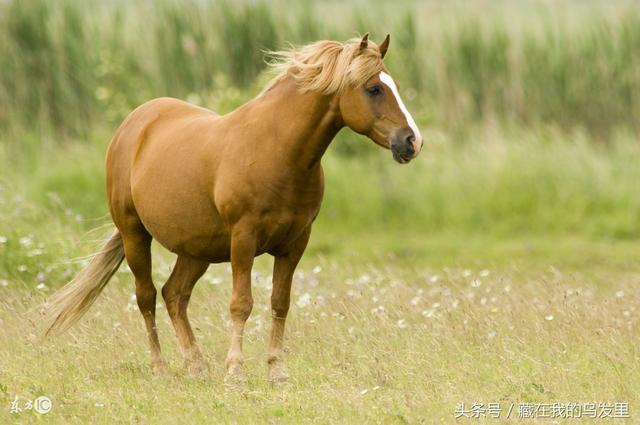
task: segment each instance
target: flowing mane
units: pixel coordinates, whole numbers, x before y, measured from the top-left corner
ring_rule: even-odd
[[[297,49],[293,48],[288,50],[270,52],[269,56],[274,59],[269,65],[278,71],[278,75],[266,86],[265,92],[286,75],[291,75],[296,80],[301,91],[319,91],[325,94],[339,94],[349,87],[355,87],[363,84],[374,75],[382,71],[384,67],[380,51],[377,45],[370,41],[365,49],[360,50],[360,39],[356,38],[343,43],[327,40],[315,42]]]

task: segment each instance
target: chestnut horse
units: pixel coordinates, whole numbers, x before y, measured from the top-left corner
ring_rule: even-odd
[[[152,281],[150,244],[153,239],[177,255],[177,262],[161,291],[189,372],[198,374],[205,367],[187,316],[187,307],[194,285],[212,263],[231,261],[233,284],[230,312],[232,323],[230,348],[226,359],[227,379],[243,381],[242,350],[243,329],[252,309],[251,273],[254,257],[266,252],[273,255],[272,326],[268,351],[269,378],[274,382],[288,379],[283,362],[283,337],[294,271],[304,251],[323,196],[322,156],[338,131],[345,125],[391,151],[396,162],[407,163],[420,152],[423,142],[419,130],[399,96],[398,88],[382,62],[389,45],[389,36],[378,46],[365,37],[347,42],[320,41],[296,50],[275,53],[280,60],[275,64],[280,73],[259,96],[225,116],[169,97],[149,101],[131,112],[112,138],[106,161],[108,203],[116,231],[86,267],[47,303],[49,331],[66,329],[84,314],[125,258],[135,278],[137,303],[145,321],[153,373],[162,373],[165,367],[157,335],[155,316],[156,289]]]

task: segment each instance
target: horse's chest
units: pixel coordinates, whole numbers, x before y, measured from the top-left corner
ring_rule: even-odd
[[[258,240],[258,247],[261,252],[271,252],[287,245],[297,239],[312,222],[315,217],[315,214],[312,209],[299,209],[297,210],[273,210],[264,212],[258,216],[255,222],[255,229]]]
[[[252,231],[257,237],[257,246],[260,253],[275,252],[284,248],[290,243],[298,239],[311,224],[317,215],[320,207],[323,192],[322,171],[305,178],[295,179],[291,176],[269,175],[260,179],[250,177],[241,181],[219,179],[215,188],[214,195],[216,206],[222,217],[232,228],[238,225],[252,227]]]

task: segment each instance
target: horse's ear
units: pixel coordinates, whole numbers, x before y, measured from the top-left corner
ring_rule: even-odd
[[[369,34],[368,32],[364,34],[360,42],[360,50],[364,50],[367,49],[368,45],[368,40]]]
[[[379,45],[380,55],[381,53],[381,58],[384,58],[388,49],[390,41],[390,34],[387,34],[385,38],[381,44]]]

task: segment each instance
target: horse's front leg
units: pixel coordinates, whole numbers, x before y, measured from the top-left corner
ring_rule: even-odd
[[[251,271],[256,251],[256,237],[251,227],[236,225],[233,230],[231,240],[231,260],[233,284],[232,296],[230,306],[230,313],[232,324],[231,342],[226,361],[227,375],[224,381],[231,384],[241,383],[247,380],[242,367],[243,360],[242,353],[242,341],[245,324],[252,310],[253,302],[251,288]]]
[[[293,275],[296,267],[306,247],[309,238],[310,228],[308,228],[303,235],[291,244],[282,256],[275,256],[273,276],[273,287],[271,299],[272,317],[272,325],[267,360],[269,368],[269,380],[273,382],[284,382],[289,378],[283,360],[283,342],[285,322],[290,303],[290,294]]]

